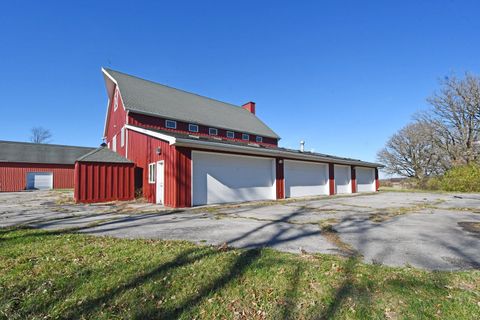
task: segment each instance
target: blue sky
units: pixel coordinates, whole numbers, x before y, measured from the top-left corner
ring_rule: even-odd
[[[175,87],[239,105],[249,101],[257,102],[257,114],[282,137],[281,146],[297,148],[301,139],[306,140],[306,148],[321,152],[373,161],[388,137],[408,122],[414,113],[427,107],[425,100],[438,86],[438,79],[453,72],[460,74],[466,71],[480,74],[480,2],[476,1],[131,1],[56,1],[3,1],[0,5],[0,140],[28,141],[30,127],[42,126],[53,131],[53,143],[95,146],[101,143],[107,97],[100,68],[106,66]]]

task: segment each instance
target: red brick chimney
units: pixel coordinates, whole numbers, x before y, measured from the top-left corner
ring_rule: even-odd
[[[249,102],[247,103],[246,103],[241,107],[247,110],[253,114],[255,114],[255,102]]]

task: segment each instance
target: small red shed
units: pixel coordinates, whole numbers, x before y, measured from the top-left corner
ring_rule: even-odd
[[[75,182],[74,191],[74,198],[76,202],[88,203],[103,202],[121,200],[134,200],[134,163],[115,152],[112,151],[105,147],[101,147],[77,159],[75,166],[74,178]]]

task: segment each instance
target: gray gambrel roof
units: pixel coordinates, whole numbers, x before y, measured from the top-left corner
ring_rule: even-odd
[[[50,164],[74,164],[76,159],[95,149],[94,148],[86,147],[71,146],[48,144],[41,144],[21,142],[4,141],[0,141],[0,162],[18,162],[27,163]]]
[[[218,128],[229,129],[240,132],[244,132],[267,137],[280,138],[277,134],[253,114],[241,107],[177,89],[146,80],[110,69],[103,69],[118,85],[120,90],[125,109],[134,112],[187,122],[195,123]]]
[[[88,153],[77,159],[78,162],[91,162],[112,163],[132,163],[131,161],[115,152],[105,147],[100,147]]]

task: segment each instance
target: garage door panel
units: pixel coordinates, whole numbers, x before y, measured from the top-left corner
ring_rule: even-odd
[[[334,165],[335,190],[335,194],[347,194],[352,192],[351,187],[351,170],[349,166]]]
[[[53,173],[51,172],[31,172],[27,173],[27,189],[38,189],[42,190],[47,189],[52,189],[53,187]]]
[[[273,159],[210,153],[198,152],[192,152],[193,170],[193,204],[196,205],[257,200],[272,199],[276,199],[275,188],[275,182],[274,163]]]
[[[286,197],[297,197],[319,195],[328,195],[328,166],[325,164],[313,163],[297,161],[290,161],[286,160],[284,164],[285,180],[285,193]]]
[[[375,190],[375,172],[373,168],[358,168],[357,166],[356,170],[357,188],[357,192],[374,192]]]

